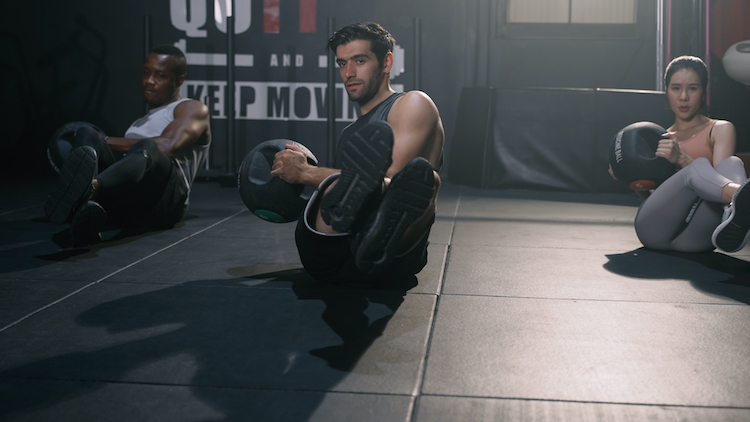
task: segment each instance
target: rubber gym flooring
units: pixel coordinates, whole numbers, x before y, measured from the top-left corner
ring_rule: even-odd
[[[39,221],[43,201],[55,181],[3,183],[0,216],[0,421],[539,421],[750,421],[750,248],[735,254],[693,254],[663,253],[643,249],[631,225],[640,200],[630,195],[476,189],[447,183],[440,194],[437,220],[432,233],[428,265],[411,284],[377,289],[318,285],[302,271],[293,241],[294,224],[269,224],[247,212],[236,190],[205,182],[196,184],[188,217],[173,230],[144,233],[109,231],[97,246],[72,249],[67,228]]]

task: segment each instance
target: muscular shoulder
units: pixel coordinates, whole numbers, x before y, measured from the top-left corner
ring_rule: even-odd
[[[201,102],[196,100],[190,99],[191,100],[184,101],[177,105],[174,112],[176,117],[185,117],[197,119],[209,119],[209,115],[208,108],[205,104]]]
[[[397,123],[404,120],[422,119],[439,120],[439,113],[437,108],[432,100],[428,95],[421,91],[414,90],[406,93],[395,101],[388,118],[389,123]]]
[[[393,109],[406,110],[415,108],[420,109],[431,109],[437,110],[435,105],[431,98],[424,92],[416,90],[412,90],[407,92],[401,97],[394,102]]]
[[[196,100],[189,100],[179,103],[174,111],[174,115],[175,119],[173,123],[178,133],[188,134],[187,139],[193,139],[197,144],[204,145],[209,144],[211,140],[210,115],[207,106],[201,102]]]

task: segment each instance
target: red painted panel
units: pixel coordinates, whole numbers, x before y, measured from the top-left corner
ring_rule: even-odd
[[[710,29],[711,49],[713,54],[722,59],[727,49],[736,42],[742,41],[750,39],[750,25],[748,25],[748,17],[750,17],[750,3],[746,0],[719,0],[711,3],[710,18]]]
[[[316,32],[316,0],[300,0],[300,20],[299,29],[300,33],[312,33]]]
[[[264,33],[280,33],[280,0],[264,0]]]

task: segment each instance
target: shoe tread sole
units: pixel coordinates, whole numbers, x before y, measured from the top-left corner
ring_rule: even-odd
[[[321,203],[321,213],[323,220],[335,230],[341,232],[346,232],[352,227],[362,206],[381,188],[386,171],[391,164],[392,136],[389,129],[377,124],[371,124],[354,134],[342,153],[341,174],[335,185],[324,197]]]
[[[425,161],[413,166],[407,166],[404,171],[394,178],[382,201],[374,220],[365,228],[366,234],[357,236],[359,240],[354,247],[355,263],[359,269],[368,274],[376,274],[388,268],[395,257],[400,242],[406,230],[421,217],[429,206],[433,196],[434,180],[432,167]]]
[[[716,230],[714,236],[714,245],[725,252],[735,252],[741,249],[747,243],[750,232],[750,200],[750,189],[743,185],[734,197],[734,208],[732,216],[721,224]]]
[[[44,208],[45,214],[53,224],[63,224],[69,219],[75,206],[88,191],[92,180],[96,172],[97,167],[96,156],[81,148],[72,151],[61,171],[61,176],[55,189],[48,197]]]

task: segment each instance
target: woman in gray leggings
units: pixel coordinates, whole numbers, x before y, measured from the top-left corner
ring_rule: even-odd
[[[746,243],[750,224],[750,188],[744,189],[747,178],[742,160],[735,156],[736,136],[734,126],[728,121],[711,119],[699,112],[704,103],[708,79],[707,67],[700,58],[689,56],[675,58],[668,66],[665,75],[665,83],[669,105],[675,115],[675,122],[659,142],[656,155],[667,159],[680,170],[650,194],[642,204],[635,218],[636,233],[644,246],[654,249],[687,252],[706,252],[718,248],[727,252],[739,251]]]

